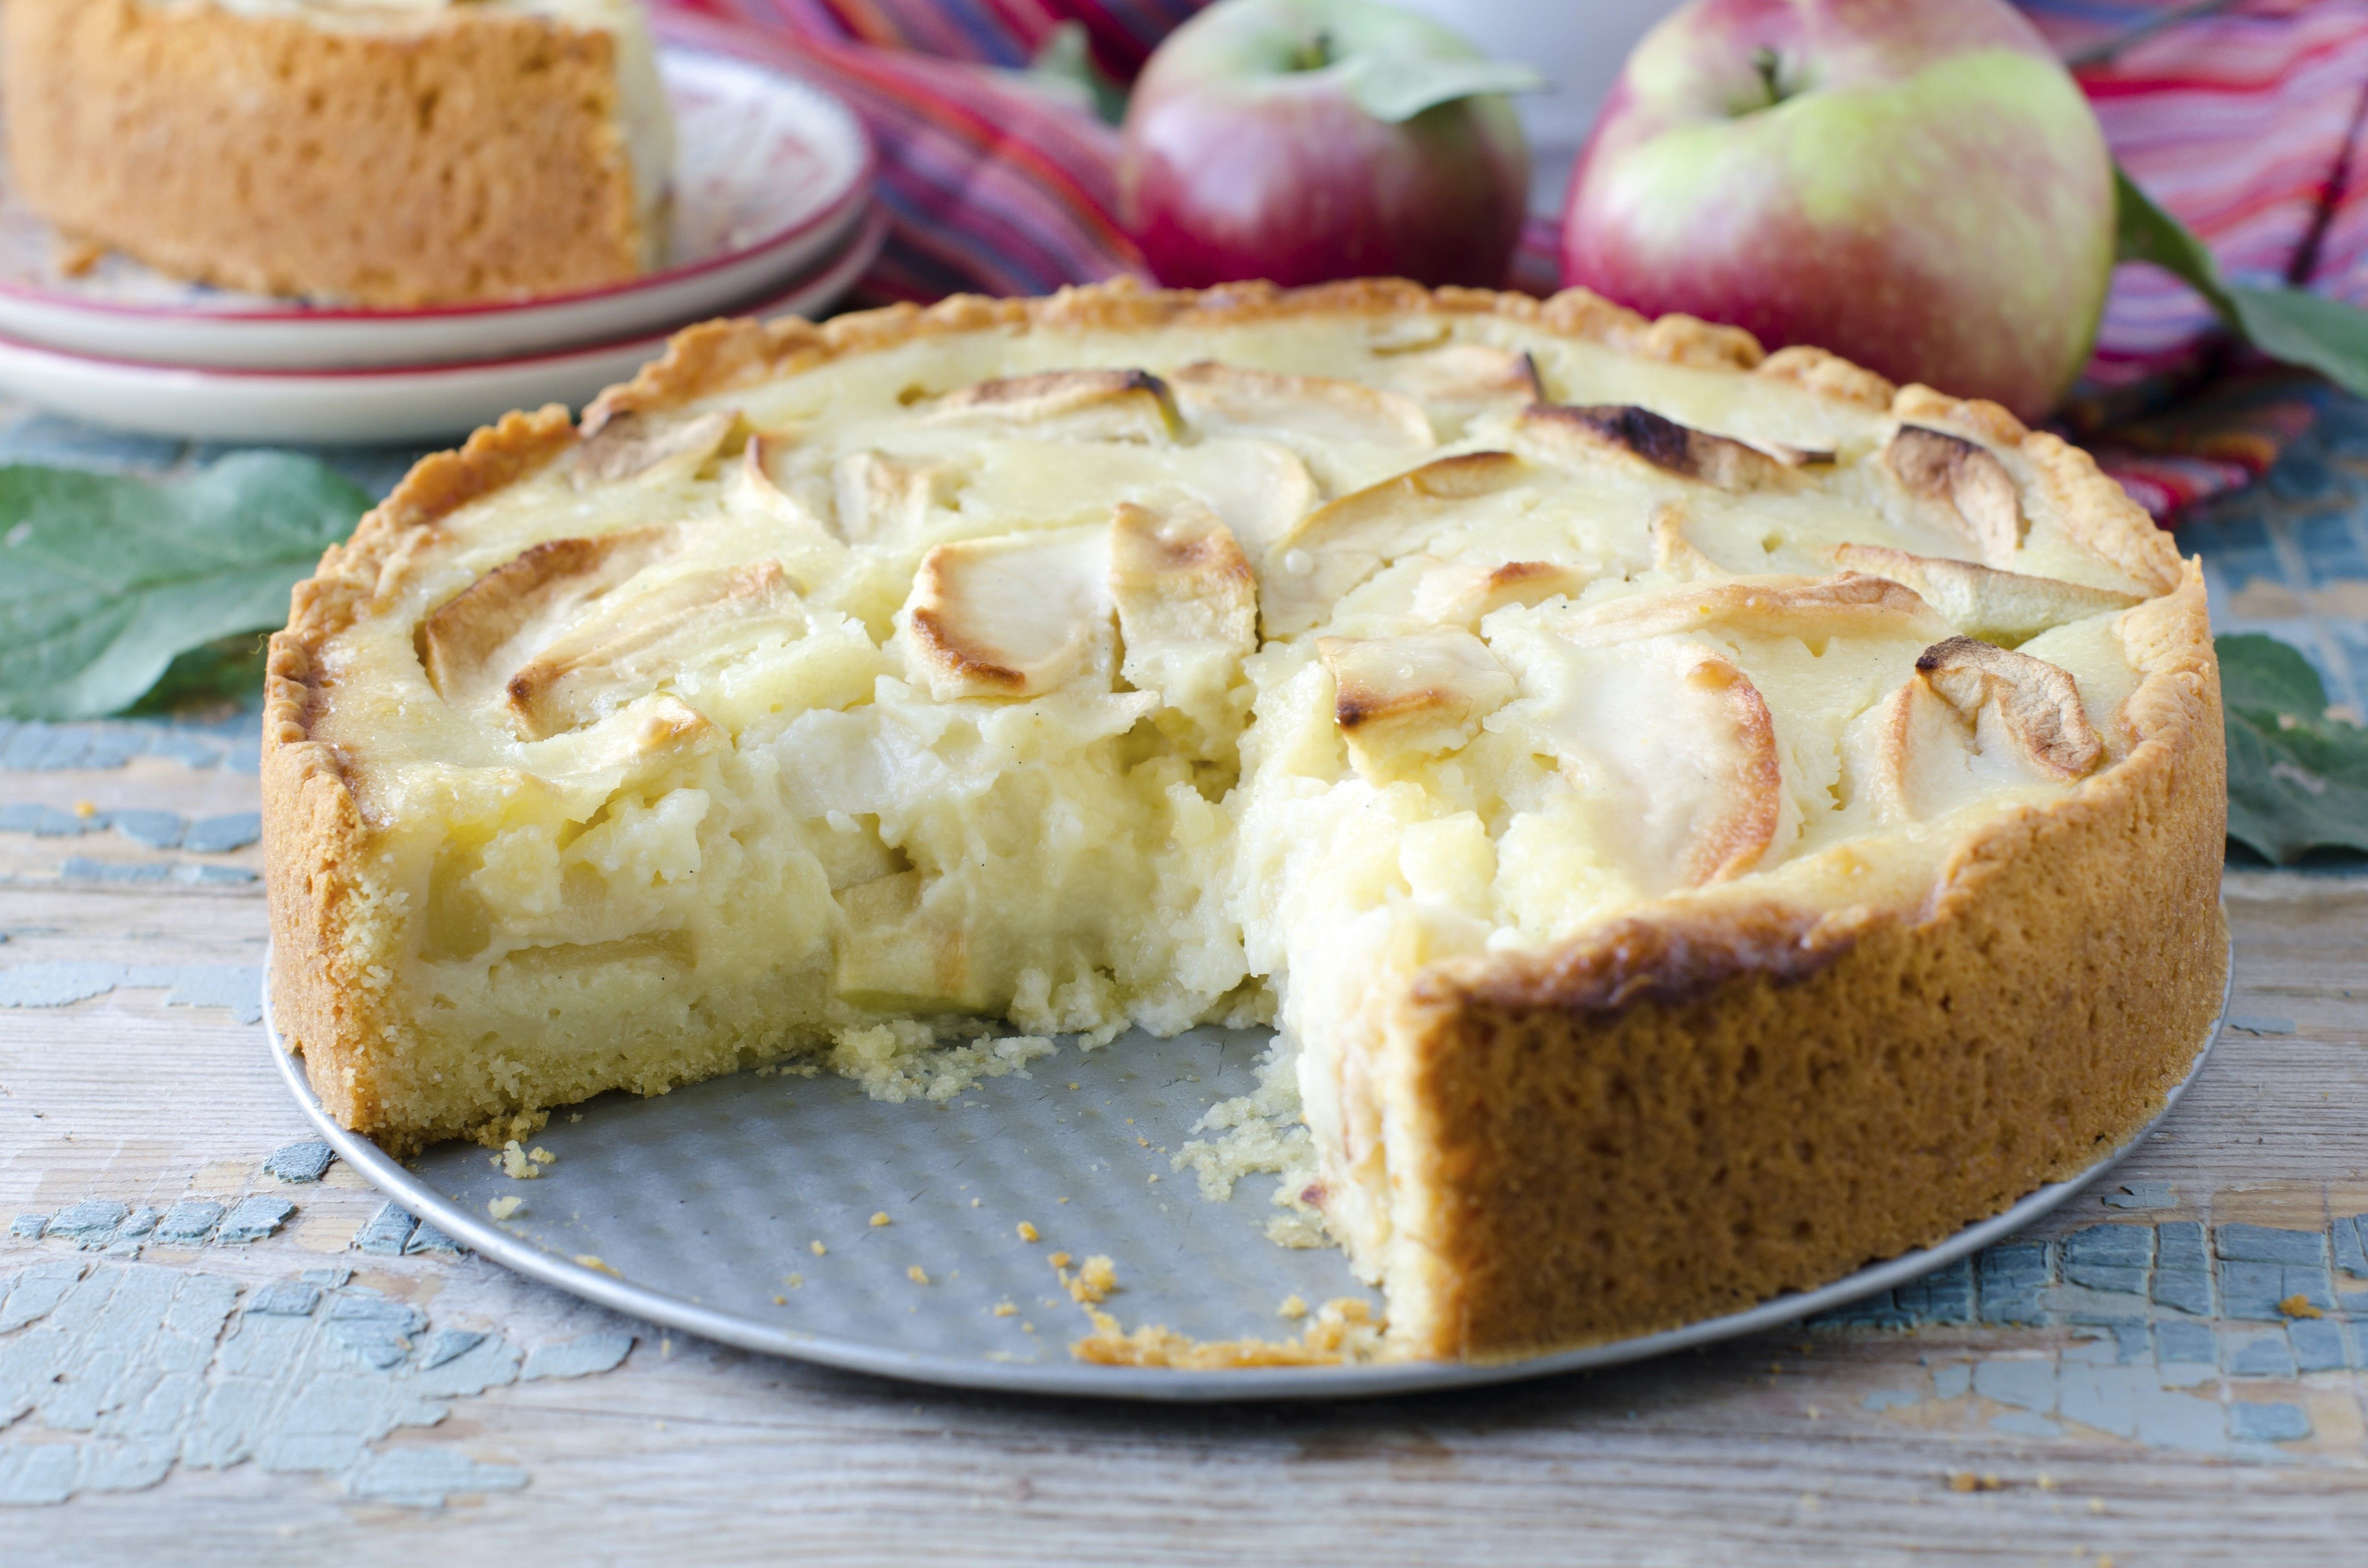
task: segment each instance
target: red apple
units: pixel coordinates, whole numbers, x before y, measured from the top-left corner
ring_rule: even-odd
[[[1665,19],[1634,51],[1572,176],[1562,241],[1565,278],[1648,313],[1680,312],[1750,329],[1765,345],[1816,344],[1890,377],[1998,402],[2027,419],[2045,415],[2066,391],[2089,356],[2114,258],[2113,167],[2098,123],[2079,90],[2031,25],[2001,0],[1696,0]]]
[[[1192,288],[1250,278],[1292,286],[1367,275],[1399,275],[1430,284],[1499,285],[1524,221],[1529,154],[1506,92],[1536,85],[1533,72],[1488,62],[1452,33],[1423,18],[1365,0],[1221,0],[1172,34],[1154,55],[1135,87],[1122,130],[1121,199],[1123,222],[1162,282]]]

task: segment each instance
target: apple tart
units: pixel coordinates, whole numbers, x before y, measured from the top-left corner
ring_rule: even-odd
[[[1942,1236],[2112,1149],[2163,1103],[2215,1017],[2226,946],[2217,904],[2225,802],[2217,684],[2199,573],[2082,453],[2001,412],[1679,316],[1649,323],[1577,290],[1548,300],[1367,282],[1292,292],[1248,285],[1194,295],[1110,285],[1049,298],[697,327],[572,426],[559,408],[513,415],[415,471],[297,592],[272,649],[265,766],[275,1016],[335,1116],[399,1150],[620,1088],[646,1094],[888,1026],[916,1039],[998,1019],[1043,1034],[1269,1019],[1291,1043],[1319,1172],[1302,1196],[1386,1299],[1394,1355],[1501,1358],[1656,1328],[1797,1290]]]

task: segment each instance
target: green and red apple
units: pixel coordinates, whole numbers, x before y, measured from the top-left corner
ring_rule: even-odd
[[[1420,17],[1369,0],[1220,0],[1173,33],[1156,52],[1135,86],[1121,134],[1121,210],[1127,228],[1163,283],[1197,287],[1249,278],[1295,285],[1371,275],[1395,275],[1431,284],[1500,285],[1524,221],[1529,165],[1525,140],[1504,92],[1539,85],[1534,71],[1488,61],[1450,30]]]
[[[2001,0],[1696,0],[1666,18],[1633,53],[1572,176],[1563,238],[1564,278],[1651,315],[1676,311],[1748,328],[1769,346],[1822,346],[1891,378],[1992,400],[2030,419],[2055,407],[2088,358],[2114,261],[2113,168],[2099,125],[2078,88],[2029,22]]]

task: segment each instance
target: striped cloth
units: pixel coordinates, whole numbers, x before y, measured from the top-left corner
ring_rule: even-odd
[[[1144,269],[1116,220],[1116,135],[1076,93],[1027,73],[1066,26],[1109,81],[1122,84],[1201,0],[655,0],[664,36],[749,53],[812,77],[860,113],[882,152],[882,199],[892,219],[891,239],[860,289],[864,301],[931,300],[953,290],[1029,294]],[[2023,8],[2076,69],[2123,165],[2155,198],[2199,233],[2236,279],[2310,287],[2368,305],[2368,153],[2353,168],[2368,106],[2368,0],[2023,0]],[[2314,422],[2324,390],[2305,377],[2249,363],[2232,349],[2200,298],[2158,270],[2133,265],[2118,273],[2092,363],[2065,422],[2158,517],[2248,482]],[[1507,283],[1540,294],[1555,286],[1555,223],[1543,213],[1531,221]]]

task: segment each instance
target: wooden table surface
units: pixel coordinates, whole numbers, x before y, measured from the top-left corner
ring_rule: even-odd
[[[309,1180],[307,1130],[268,1061],[255,1000],[265,933],[251,715],[209,724],[0,725],[0,1562],[604,1561],[671,1549],[702,1562],[1450,1561],[1461,1563],[2335,1562],[2368,1561],[2368,879],[2348,869],[2230,871],[2237,1023],[2166,1127],[2112,1176],[2020,1241],[1845,1316],[1627,1369],[1466,1394],[1324,1406],[1175,1409],[975,1395],[882,1382],[731,1351],[616,1317],[471,1256],[390,1238],[379,1199],[338,1163]],[[2317,657],[2339,700],[2357,702],[2368,562],[2368,410],[2330,402],[2319,433],[2262,485],[2181,534],[2205,554],[2222,627],[2276,631]],[[188,458],[23,418],[0,431],[0,453],[162,469]],[[383,454],[348,460],[383,483]]]

